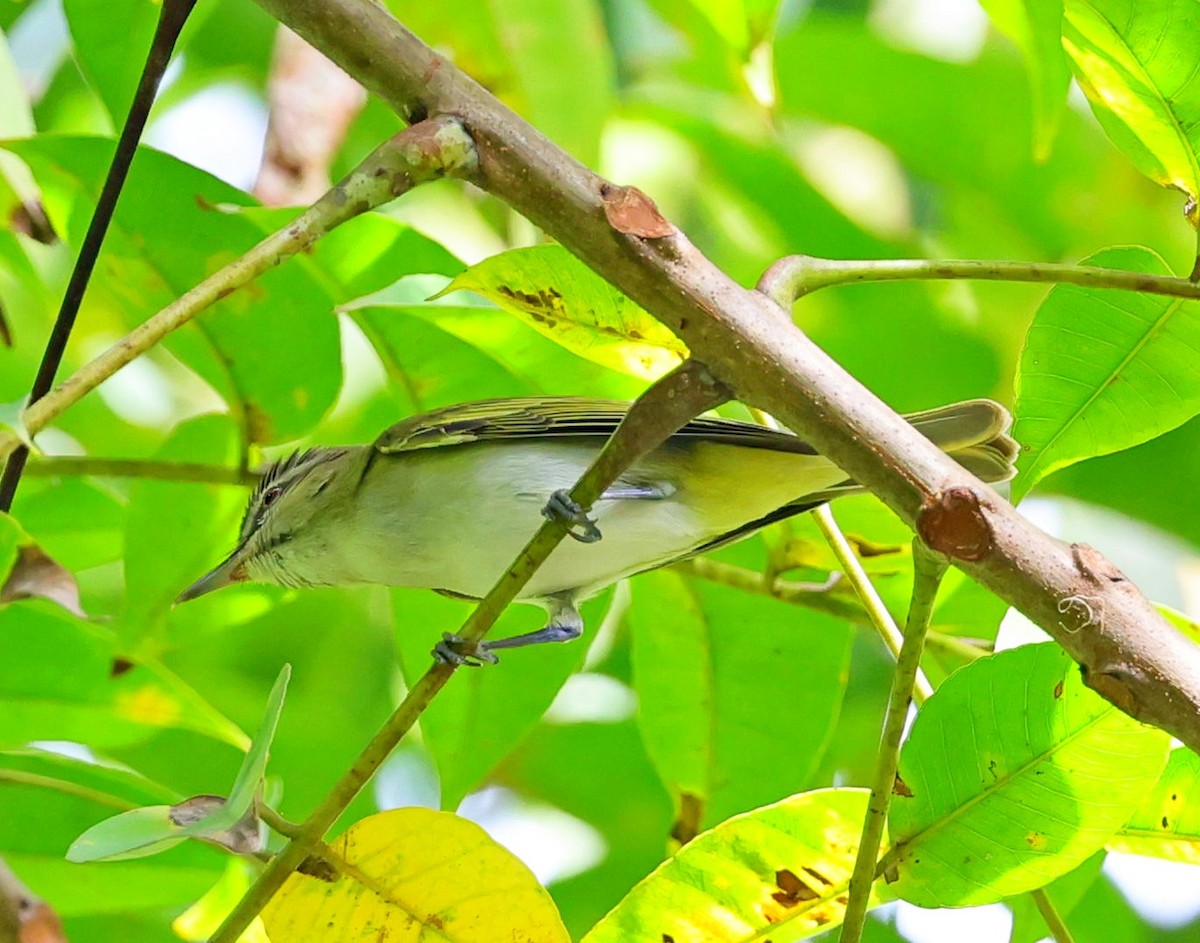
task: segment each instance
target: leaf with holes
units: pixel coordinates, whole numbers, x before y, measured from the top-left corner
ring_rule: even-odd
[[[1078,866],[1112,839],[1158,778],[1166,761],[1169,738],[1162,732],[1140,724],[1085,687],[1078,667],[1056,644],[1028,645],[980,659],[952,675],[923,706],[903,747],[889,821],[894,846],[883,864],[895,878],[890,888],[903,899],[927,907],[964,906],[988,903],[1041,887]]]
[[[482,295],[523,320],[565,348],[603,366],[646,379],[657,379],[678,365],[687,355],[687,348],[670,331],[562,247],[550,245],[511,250],[492,256],[460,273],[439,295],[463,288]]]
[[[836,926],[843,918],[848,888],[869,793],[863,789],[838,788],[803,793],[728,820],[693,840],[643,880],[583,938],[582,943],[623,943],[629,941],[669,939],[677,943],[723,943],[768,939],[778,943],[802,939]],[[874,893],[885,892],[885,885],[876,884],[871,903],[879,903]]]
[[[1200,413],[1200,375],[1194,367],[1200,352],[1200,310],[1194,302],[1163,297],[1061,285],[1052,289],[1036,313],[1027,335],[1018,370],[1014,437],[1025,447],[1013,487],[1014,498],[1023,497],[1039,480],[1055,470],[1085,459],[1129,448],[1152,439]],[[1084,260],[1084,264],[1157,274],[1171,274],[1163,260],[1147,248],[1125,247],[1106,249]]]
[[[1062,40],[1077,79],[1091,103],[1093,112],[1112,140],[1139,169],[1157,183],[1182,190],[1190,199],[1188,215],[1194,226],[1198,221],[1195,202],[1200,194],[1200,47],[1200,5],[1192,0],[1065,0]]]
[[[553,901],[525,865],[473,823],[448,813],[421,808],[404,808],[373,815],[356,823],[330,845],[330,853],[304,872],[292,874],[262,914],[270,939],[282,943],[318,943],[329,939],[330,927],[337,926],[339,938],[370,940],[452,939],[460,943],[491,943],[498,940],[521,940],[530,943],[570,943]]]

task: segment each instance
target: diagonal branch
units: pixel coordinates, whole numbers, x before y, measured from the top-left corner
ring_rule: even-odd
[[[804,336],[775,302],[732,281],[671,226],[638,191],[614,186],[587,170],[397,23],[384,7],[362,0],[258,0],[259,4],[335,61],[409,121],[444,113],[460,117],[479,150],[475,183],[509,203],[671,328],[738,398],[777,416],[884,501],[937,550],[1049,632],[1082,664],[1088,684],[1131,715],[1170,732],[1200,750],[1200,651],[1155,613],[1141,593],[1095,550],[1054,540],[1021,517],[1000,497],[946,457]]]
[[[453,664],[435,663],[417,682],[351,767],[270,863],[211,938],[209,943],[232,943],[317,845],[457,669]],[[691,359],[650,387],[631,407],[624,420],[571,491],[573,501],[587,511],[623,471],[697,415],[728,400],[728,392],[698,363]],[[466,643],[478,642],[565,536],[569,525],[558,518],[544,522],[515,560],[469,617],[457,635]]]

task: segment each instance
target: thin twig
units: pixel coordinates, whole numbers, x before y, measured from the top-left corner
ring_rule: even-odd
[[[291,839],[298,838],[301,834],[301,826],[285,818],[274,809],[260,802],[256,809],[258,817],[270,828],[278,834]]]
[[[335,187],[291,223],[276,232],[147,320],[36,403],[32,403],[22,414],[23,424],[32,435],[118,370],[216,302],[292,255],[304,250],[336,226],[390,200],[418,184],[445,176],[462,176],[471,173],[476,157],[472,140],[455,117],[444,117],[418,123],[387,140]],[[9,454],[21,444],[15,433],[0,430],[0,458]]]
[[[92,215],[29,395],[29,403],[36,402],[50,391],[59,368],[84,295],[159,86],[180,33],[194,6],[196,0],[164,0],[140,79],[118,139],[95,209]],[[22,444],[11,454],[0,479],[0,511],[7,512],[10,508],[29,454],[28,448]]]
[[[25,469],[25,474],[32,477],[88,476],[151,479],[185,482],[234,485],[253,485],[260,477],[256,471],[211,464],[152,460],[62,456],[37,458]]]
[[[1073,938],[1068,928],[1043,887],[1030,892],[1037,908],[1056,943],[1073,943]]]
[[[829,505],[825,504],[813,510],[813,516],[849,580],[858,594],[874,626],[894,658],[899,659],[904,641],[904,637],[847,539],[840,529]],[[914,692],[919,704],[933,694],[933,687],[917,663]]]
[[[408,695],[286,846],[277,854],[213,936],[209,943],[233,943],[318,843],[416,721],[456,669],[455,665],[435,663],[412,687]],[[691,419],[728,399],[727,392],[710,378],[703,366],[690,360],[649,388],[631,407],[628,414],[570,493],[573,500],[586,511],[624,470]],[[567,533],[567,523],[557,519],[545,521],[457,633],[464,643],[478,642]]]
[[[913,540],[914,579],[910,608],[904,632],[903,645],[897,659],[871,792],[854,868],[849,887],[849,897],[839,943],[857,943],[861,938],[876,870],[877,859],[895,782],[901,742],[916,679],[925,638],[940,582],[948,564],[946,557],[928,550],[918,538]]]
[[[781,259],[771,266],[759,281],[759,289],[777,300],[788,299],[785,309],[795,300],[826,287],[878,281],[958,279],[1063,284],[1139,292],[1182,298],[1200,298],[1200,285],[1189,279],[1084,265],[993,260],[836,260],[795,254]]]

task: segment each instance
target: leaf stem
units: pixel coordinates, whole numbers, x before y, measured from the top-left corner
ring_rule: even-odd
[[[392,199],[421,183],[446,176],[467,176],[474,170],[476,156],[473,142],[457,118],[441,117],[417,123],[382,143],[359,166],[296,219],[168,305],[24,411],[22,418],[27,431],[35,433],[114,373],[218,301],[291,256],[306,249],[338,225]],[[10,454],[21,444],[14,432],[0,430],[0,459]]]
[[[835,260],[803,255],[795,255],[781,258],[765,272],[757,287],[789,311],[792,303],[805,295],[830,286],[883,281],[963,279],[1039,283],[1061,283],[1195,299],[1200,297],[1200,284],[1189,279],[1084,265],[998,260]]]
[[[1072,935],[1043,887],[1030,892],[1036,906],[1056,943],[1073,943]]]
[[[904,633],[903,644],[896,664],[869,803],[849,888],[849,897],[839,943],[857,943],[861,938],[876,870],[877,860],[897,773],[899,752],[909,706],[912,700],[924,642],[939,586],[949,562],[947,558],[928,549],[917,537],[913,540],[914,579],[910,607]]]
[[[813,510],[814,518],[842,567],[843,571],[858,594],[873,625],[893,656],[898,660],[903,650],[904,638],[896,623],[835,519],[829,504],[824,504]],[[915,696],[920,704],[933,693],[933,687],[919,666],[919,656],[915,672]]]
[[[405,699],[296,833],[260,874],[258,879],[210,939],[209,943],[233,943],[328,831],[454,673],[456,666],[436,662],[412,687]],[[728,399],[725,389],[712,381],[703,365],[689,360],[655,383],[639,398],[593,462],[571,491],[571,498],[587,511],[622,471],[694,417]],[[546,520],[456,634],[466,643],[479,641],[567,533],[568,524],[560,519]]]

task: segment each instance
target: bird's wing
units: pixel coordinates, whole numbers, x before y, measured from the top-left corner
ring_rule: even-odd
[[[571,397],[539,397],[490,400],[451,406],[407,419],[385,430],[373,445],[380,453],[391,454],[427,448],[518,439],[584,438],[607,439],[625,417],[630,404],[624,401]],[[682,443],[688,440],[714,442],[811,455],[817,454],[811,446],[791,434],[731,419],[702,417],[690,421],[672,436],[672,441]]]

